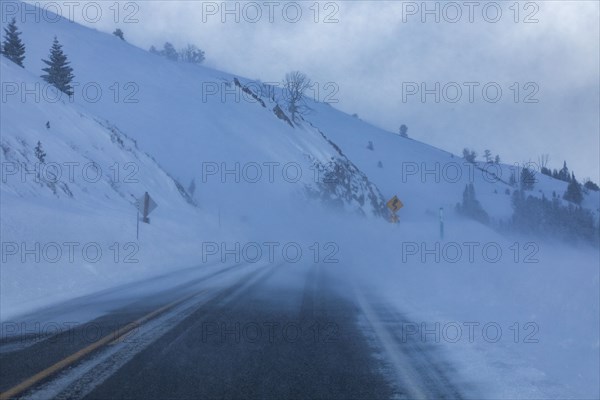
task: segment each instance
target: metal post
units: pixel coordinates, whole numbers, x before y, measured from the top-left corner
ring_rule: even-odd
[[[444,228],[443,211],[443,207],[440,207],[439,211],[440,227],[440,240],[443,240],[444,238]]]
[[[149,211],[149,197],[148,192],[145,192],[144,197],[144,207],[143,222],[148,223],[149,223],[148,215]]]

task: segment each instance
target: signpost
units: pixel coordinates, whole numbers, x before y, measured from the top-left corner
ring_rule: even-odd
[[[395,196],[393,198],[389,200],[386,204],[392,213],[391,220],[392,223],[398,223],[399,221],[398,215],[396,214],[398,210],[399,210],[405,205],[397,198],[399,197]]]
[[[137,215],[136,219],[137,223],[136,230],[136,239],[139,239],[139,230],[140,212],[142,215],[142,222],[150,224],[150,220],[147,216],[158,206],[154,200],[150,196],[146,191],[142,198],[136,199],[135,205],[137,210]]]
[[[440,229],[440,239],[443,240],[444,238],[444,228],[443,211],[443,207],[440,207],[439,211]]]

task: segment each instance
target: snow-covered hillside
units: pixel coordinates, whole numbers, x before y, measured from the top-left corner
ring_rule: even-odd
[[[278,118],[273,109],[279,105],[284,108],[282,90],[208,68],[174,62],[135,47],[111,35],[88,29],[64,19],[49,18],[38,23],[25,21],[22,27],[24,41],[29,44],[25,67],[35,73],[40,71],[54,35],[59,38],[75,70],[76,87],[73,101],[109,121],[118,121],[119,128],[138,143],[186,187],[195,179],[197,200],[206,207],[228,209],[230,214],[249,215],[262,203],[262,196],[273,199],[294,190],[297,194],[316,181],[313,162],[327,165],[337,153],[315,130],[320,131],[336,144],[384,193],[386,200],[395,194],[409,206],[401,212],[404,217],[421,218],[426,211],[437,212],[438,208],[452,209],[461,198],[466,183],[474,183],[479,200],[493,219],[505,219],[511,215],[510,196],[506,194],[511,173],[516,170],[517,176],[526,163],[515,166],[479,165],[479,169],[460,158],[425,144],[383,131],[337,110],[327,104],[308,102],[312,111],[305,117],[312,125],[305,123],[295,128]],[[537,173],[539,184],[531,195],[551,198],[554,191],[561,198],[567,184]],[[598,215],[599,193],[592,191],[583,204]],[[366,196],[374,188],[362,188],[356,197]],[[374,142],[374,151],[367,150],[368,141]],[[371,210],[382,206],[369,204]],[[303,176],[296,180],[297,171]]]
[[[539,173],[540,167],[528,159],[516,165],[490,164],[483,162],[469,163],[461,156],[455,155],[420,142],[379,129],[359,119],[337,111],[328,105],[321,103],[311,103],[312,112],[306,118],[317,126],[342,148],[347,155],[378,185],[387,198],[397,195],[408,207],[400,213],[411,219],[422,219],[425,213],[436,214],[439,206],[451,211],[461,199],[466,184],[473,183],[476,189],[477,197],[492,218],[498,220],[511,218],[512,212],[510,195],[517,187],[509,185],[511,175],[515,174],[517,181],[523,168],[527,167],[535,172],[535,188],[527,194],[539,198],[543,196],[552,199],[553,193],[562,198],[567,188],[567,183]],[[590,192],[584,198],[582,206],[594,212],[597,221],[600,214],[600,192]],[[373,151],[367,148],[369,142],[373,142]],[[459,133],[449,132],[455,136]]]
[[[267,198],[274,199],[283,196],[281,203],[286,202],[289,192],[301,193],[316,183],[314,163],[326,165],[334,158],[344,158],[315,130],[306,125],[295,129],[275,114],[272,103],[266,108],[236,85],[234,76],[207,68],[176,63],[137,48],[113,36],[82,27],[64,19],[57,22],[23,23],[23,39],[29,44],[25,68],[34,72],[42,67],[41,59],[47,57],[48,47],[44,39],[57,35],[74,68],[77,85],[72,101],[109,121],[117,121],[120,129],[135,140],[176,178],[187,187],[195,179],[197,201],[205,207],[222,208],[235,215],[249,215]],[[368,214],[384,212],[381,198],[376,188],[366,182],[352,195],[345,194],[348,206]],[[368,197],[373,192],[373,205],[368,199],[361,204],[360,196]],[[49,96],[42,96],[41,102],[49,101]]]
[[[473,343],[464,338],[456,344],[444,340],[440,345],[471,374],[463,383],[487,385],[490,398],[589,398],[598,392],[599,312],[598,244],[567,244],[533,235],[508,235],[497,227],[513,216],[511,174],[524,166],[467,162],[461,157],[378,128],[323,103],[308,101],[309,111],[297,124],[289,121],[281,89],[205,67],[173,62],[127,43],[114,36],[62,20],[18,23],[28,51],[24,70],[1,56],[1,211],[2,256],[0,320],[5,320],[59,301],[190,266],[203,265],[202,243],[274,242],[335,243],[339,262],[327,266],[342,279],[372,287],[374,292],[391,300],[413,320],[421,322],[500,324],[506,335],[497,346],[479,338]],[[54,35],[59,39],[74,69],[76,86],[73,98],[59,94],[39,77]],[[564,206],[567,183],[538,173],[531,196],[552,199]],[[470,183],[491,223],[483,224],[464,217],[454,211]],[[158,205],[136,239],[136,210],[133,202],[147,191]],[[510,328],[517,322],[523,335],[525,323],[538,327],[535,345],[512,341]],[[404,204],[397,224],[390,224],[385,202],[396,194]],[[600,213],[599,192],[585,193],[582,206],[592,212],[597,226]],[[440,236],[439,209],[444,208],[445,234]],[[67,256],[71,242],[77,244],[73,260]],[[64,253],[55,259],[57,247]],[[87,246],[92,255],[80,251]]]
[[[183,188],[149,156],[138,148],[135,142],[120,131],[117,126],[87,112],[84,108],[61,101],[55,103],[24,101],[19,97],[6,97],[2,104],[1,140],[2,184],[2,289],[3,317],[48,302],[48,295],[56,300],[142,276],[166,260],[160,256],[168,249],[175,252],[182,243],[181,239],[191,232],[181,223],[193,218],[208,224]],[[148,190],[160,208],[152,215],[153,224],[142,227],[141,242],[136,240],[136,209],[134,204]],[[37,77],[2,57],[0,61],[3,82],[40,83]],[[163,246],[147,245],[158,240]],[[88,244],[89,256],[81,251]],[[73,243],[71,249],[64,243]]]

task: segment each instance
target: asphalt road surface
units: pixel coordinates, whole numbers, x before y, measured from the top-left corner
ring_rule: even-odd
[[[458,399],[464,396],[455,384],[456,370],[440,351],[422,342],[401,337],[403,324],[409,321],[399,311],[356,286],[336,279],[342,267],[338,265],[271,264],[218,267],[201,271],[186,270],[173,277],[157,279],[65,303],[23,319],[3,324],[0,348],[0,390],[6,398],[167,399],[410,399],[417,398]],[[102,338],[104,343],[93,348]]]

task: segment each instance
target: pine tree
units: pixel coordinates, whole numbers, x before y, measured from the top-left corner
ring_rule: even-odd
[[[552,200],[548,200],[544,195],[541,199],[535,196],[527,196],[521,191],[514,191],[512,198],[514,212],[511,223],[511,227],[523,232],[539,234],[545,237],[549,235],[562,238],[571,241],[583,240],[588,241],[597,241],[598,235],[592,212],[584,208],[570,204],[563,206],[554,192]]]
[[[69,96],[73,95],[73,88],[71,85],[74,75],[72,74],[73,70],[70,66],[70,61],[69,63],[66,56],[62,50],[62,46],[55,36],[50,52],[50,60],[42,60],[49,67],[41,69],[48,74],[42,75],[42,77],[45,81],[53,85],[58,89]]]
[[[170,60],[174,61],[178,61],[179,57],[179,55],[177,51],[173,45],[169,42],[165,42],[163,49],[160,53],[165,57]]]
[[[566,182],[569,182],[570,180],[570,175],[569,170],[567,167],[566,161],[564,161],[563,167],[559,172],[558,170],[557,178]]]
[[[456,207],[457,211],[461,214],[476,220],[482,223],[489,223],[489,216],[485,210],[484,210],[479,202],[476,197],[474,185],[470,183],[465,186],[463,194],[463,198],[462,203],[458,203]]]
[[[367,147],[367,149],[372,150],[370,151],[374,150],[374,146],[372,141],[369,141]]]
[[[12,20],[4,30],[5,34],[1,49],[2,49],[1,53],[10,60],[19,66],[24,67],[23,62],[25,58],[25,47],[20,38],[21,32],[17,31],[16,20],[14,17]]]
[[[119,28],[117,28],[113,33],[113,35],[117,36],[119,38],[125,42],[124,35],[123,31]]]
[[[191,182],[188,188],[188,192],[193,198],[196,188],[195,177]]]
[[[567,190],[564,195],[563,198],[566,200],[574,203],[580,205],[583,199],[583,195],[581,186],[574,178],[568,185]]]
[[[40,140],[39,142],[38,140],[37,145],[35,148],[35,155],[39,162],[43,164],[45,161],[46,153],[43,151],[42,146]]]
[[[552,177],[553,176],[552,171],[548,168],[544,166],[542,166],[540,172],[545,175]]]
[[[600,191],[600,187],[596,184],[590,180],[589,179],[585,182],[584,186],[586,189],[594,191]]]
[[[492,161],[492,154],[490,150],[488,149],[486,149],[483,155],[487,163],[491,163]]]
[[[523,168],[520,178],[521,186],[522,190],[532,190],[536,181],[534,172],[528,168]]]
[[[509,185],[513,187],[516,186],[516,181],[515,172],[513,171],[509,179]]]
[[[406,125],[402,124],[400,127],[399,132],[400,136],[406,138],[408,138],[408,133],[407,135],[408,127]]]

